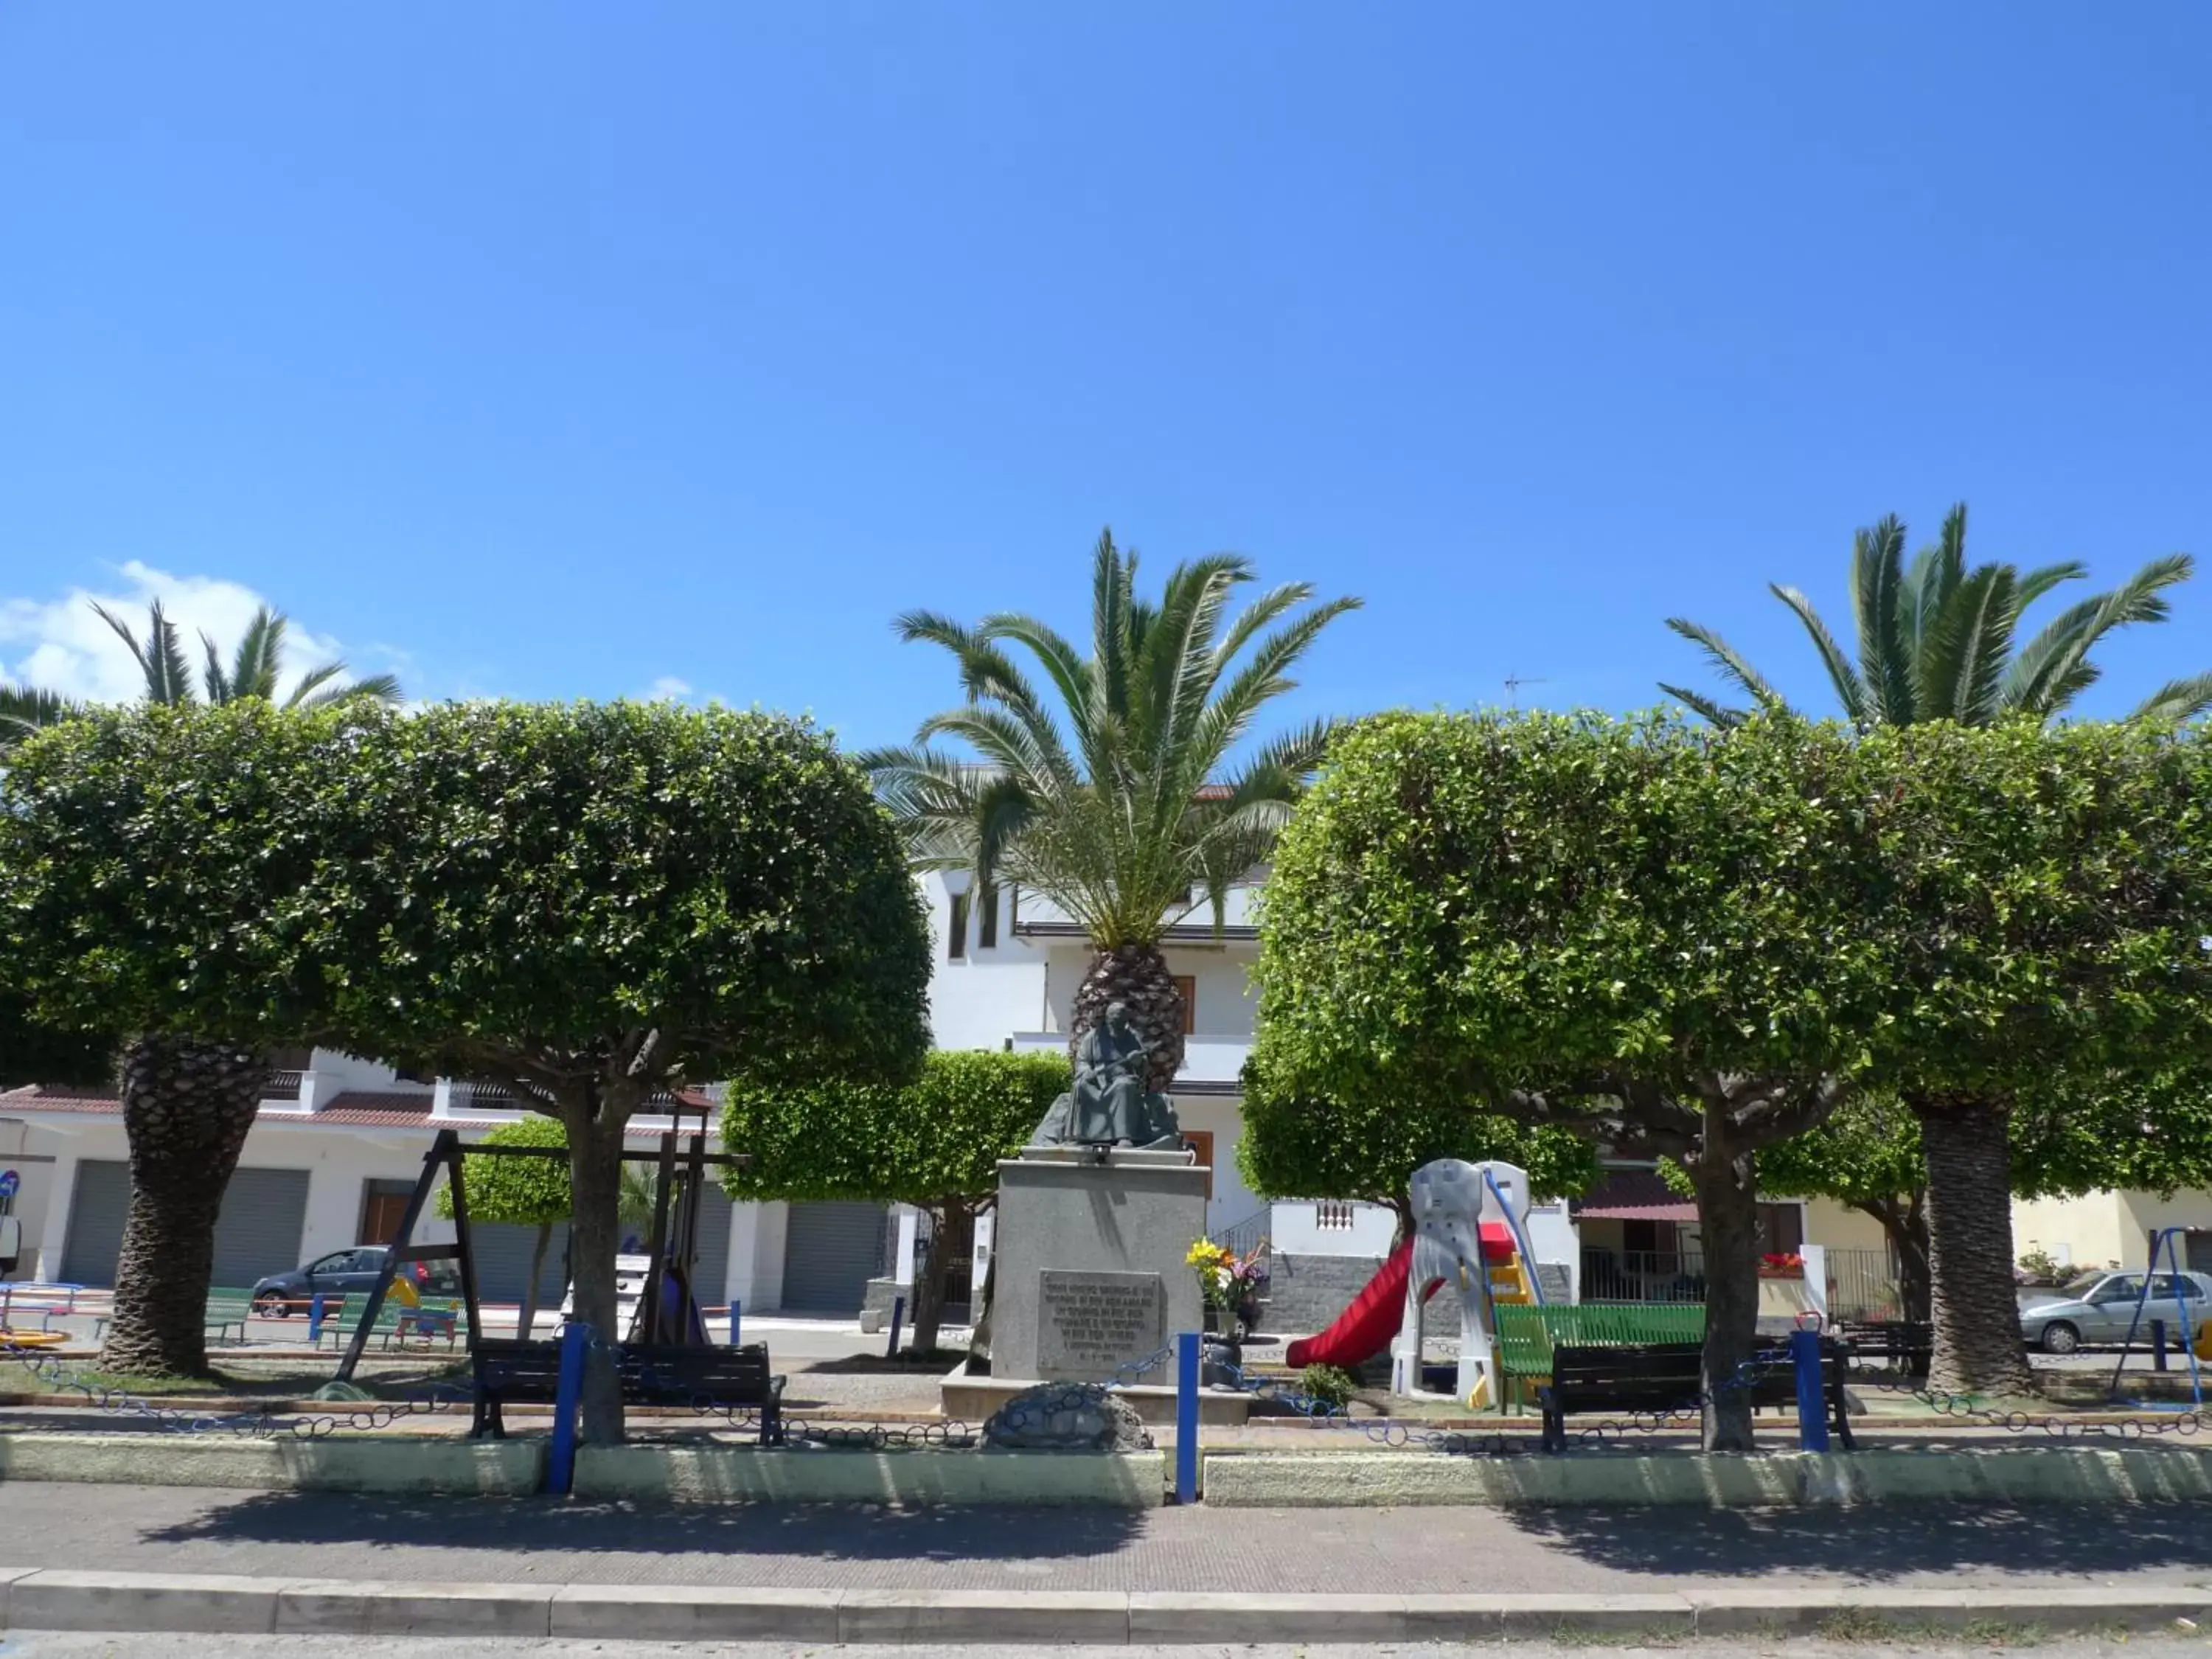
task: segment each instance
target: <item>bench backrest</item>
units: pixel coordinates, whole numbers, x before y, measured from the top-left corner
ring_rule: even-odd
[[[1540,1305],[1501,1304],[1496,1309],[1501,1361],[1508,1375],[1549,1376],[1554,1350],[1562,1346],[1609,1347],[1701,1342],[1705,1332],[1705,1307],[1699,1304],[1593,1303]]]
[[[1702,1352],[1700,1344],[1672,1343],[1635,1346],[1559,1347],[1553,1355],[1553,1389],[1561,1397],[1598,1403],[1612,1398],[1657,1403],[1670,1398],[1687,1401],[1702,1391]],[[1755,1403],[1780,1403],[1796,1398],[1795,1368],[1787,1349],[1767,1346],[1756,1350],[1752,1365],[1739,1373]],[[1844,1346],[1833,1339],[1824,1339],[1820,1345],[1824,1368],[1839,1363]]]

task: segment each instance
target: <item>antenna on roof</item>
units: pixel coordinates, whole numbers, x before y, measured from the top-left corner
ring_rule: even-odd
[[[1549,683],[1545,677],[1522,677],[1513,671],[1510,671],[1503,682],[1508,696],[1509,708],[1517,708],[1517,696],[1519,689],[1523,685]]]

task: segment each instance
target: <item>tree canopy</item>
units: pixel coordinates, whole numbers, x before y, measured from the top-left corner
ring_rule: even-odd
[[[553,1158],[469,1156],[464,1152],[463,1175],[471,1221],[542,1226],[568,1220],[573,1205],[567,1164]],[[558,1121],[534,1114],[500,1126],[482,1137],[483,1146],[544,1148],[566,1148],[566,1133]],[[455,1216],[451,1186],[441,1186],[436,1195],[437,1213],[449,1219]]]
[[[85,712],[22,743],[0,782],[0,915],[7,959],[40,1021],[56,1032],[163,1033],[264,1047],[325,1038],[354,957],[340,927],[351,873],[333,851],[352,836],[352,807],[330,763],[347,747],[346,713],[287,714],[258,701],[213,708],[149,706]]]
[[[350,947],[340,1010],[352,1051],[500,1085],[562,1125],[570,1155],[572,1269],[577,1317],[603,1331],[613,1328],[623,1125],[662,1091],[741,1071],[756,1077],[906,1080],[926,1053],[929,951],[922,908],[896,831],[861,772],[805,723],[764,714],[618,704],[448,706],[371,725],[344,770],[357,838],[349,866],[358,900],[339,923]],[[620,1437],[622,1407],[611,1365],[594,1361],[586,1383],[586,1435],[598,1441]]]

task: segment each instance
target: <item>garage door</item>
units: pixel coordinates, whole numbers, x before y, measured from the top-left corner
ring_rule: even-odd
[[[865,1301],[867,1281],[884,1272],[883,1246],[887,1211],[882,1206],[870,1204],[823,1202],[794,1204],[790,1206],[783,1284],[783,1307],[795,1312],[856,1316]]]
[[[471,1222],[471,1240],[479,1301],[520,1306],[539,1232],[536,1225]],[[538,1305],[541,1308],[557,1306],[566,1290],[567,1223],[555,1224],[538,1280]]]
[[[732,1224],[731,1200],[717,1183],[710,1180],[707,1186],[697,1231],[698,1256],[693,1276],[694,1297],[702,1306],[723,1306],[727,1300],[729,1250]]]
[[[307,1170],[240,1168],[226,1189],[216,1230],[212,1285],[218,1288],[246,1288],[261,1277],[300,1266],[309,1176]],[[127,1213],[129,1196],[128,1165],[121,1160],[87,1160],[79,1164],[64,1251],[64,1278],[77,1284],[112,1285]]]

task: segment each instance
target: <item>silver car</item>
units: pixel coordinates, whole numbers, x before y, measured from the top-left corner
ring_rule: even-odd
[[[2136,1342],[2148,1344],[2152,1321],[2163,1322],[2170,1345],[2192,1341],[2212,1314],[2212,1276],[2195,1272],[2153,1273],[2148,1303],[2142,1303],[2145,1276],[2142,1272],[2097,1270],[2082,1273],[2060,1289],[2021,1292],[2021,1319],[2026,1342],[2054,1355],[2069,1354],[2086,1346],[2118,1346],[2127,1340],[2133,1323]]]

